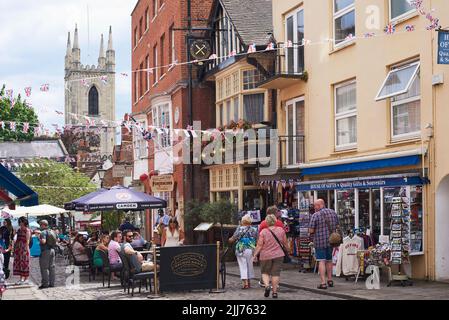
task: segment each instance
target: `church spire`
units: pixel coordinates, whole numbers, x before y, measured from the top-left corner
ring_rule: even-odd
[[[113,46],[112,33],[112,26],[110,26],[109,33],[108,47],[108,51],[111,50],[113,50]]]
[[[100,51],[99,53],[98,64],[100,68],[101,68],[105,67],[106,63],[106,58],[104,48],[104,38],[102,33],[101,38]]]
[[[111,25],[109,31],[108,48],[106,54],[106,61],[107,71],[114,72],[115,70],[115,52],[113,48],[112,31],[112,27]]]
[[[79,69],[81,65],[81,60],[80,62],[81,56],[79,44],[78,31],[77,25],[76,24],[74,38],[74,42],[72,52],[73,66],[75,69]]]
[[[65,59],[65,69],[67,70],[71,68],[72,60],[72,52],[71,41],[70,32],[68,32],[67,49]]]

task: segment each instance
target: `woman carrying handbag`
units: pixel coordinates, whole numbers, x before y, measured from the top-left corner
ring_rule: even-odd
[[[260,260],[262,277],[265,287],[264,296],[269,297],[271,288],[273,289],[272,298],[278,298],[278,289],[280,281],[280,276],[282,265],[285,259],[289,259],[288,254],[289,246],[287,240],[286,234],[284,229],[276,226],[276,216],[268,214],[265,220],[268,226],[268,228],[261,231],[255,252],[254,252],[253,257],[254,261],[257,261],[257,257],[260,253]],[[270,285],[270,275],[271,277],[271,287]]]

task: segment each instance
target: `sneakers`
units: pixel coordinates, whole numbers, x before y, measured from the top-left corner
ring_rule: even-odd
[[[261,288],[265,288],[265,286],[261,280],[259,280],[259,285]]]

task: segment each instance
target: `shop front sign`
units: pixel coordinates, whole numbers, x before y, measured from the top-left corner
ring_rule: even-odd
[[[438,36],[438,64],[449,64],[449,31],[439,31]]]
[[[152,175],[150,185],[151,183],[151,188],[152,192],[172,192],[174,189],[174,180],[172,175],[161,175],[159,176],[153,176]]]
[[[301,192],[306,191],[322,191],[331,190],[354,189],[364,189],[386,187],[400,186],[409,185],[421,185],[424,183],[420,177],[415,176],[413,177],[394,178],[357,180],[340,181],[336,182],[326,181],[320,182],[306,183],[301,183],[297,185],[297,191]]]

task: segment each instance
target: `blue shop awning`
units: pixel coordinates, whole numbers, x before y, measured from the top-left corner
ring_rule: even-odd
[[[421,161],[421,155],[412,155],[408,156],[378,160],[355,162],[351,163],[317,167],[303,168],[300,175],[305,176],[326,174],[343,173],[348,172],[363,171],[379,169],[394,167],[411,166],[418,165]]]
[[[30,188],[12,173],[5,168],[1,163],[0,165],[0,188],[6,189],[9,192],[16,196],[19,199],[21,207],[22,206],[28,207],[38,205],[38,195]]]

